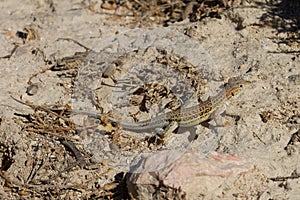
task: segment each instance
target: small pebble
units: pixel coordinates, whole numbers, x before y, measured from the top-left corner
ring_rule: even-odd
[[[289,78],[289,81],[294,82],[294,84],[299,85],[300,83],[300,74],[293,74],[295,75],[291,75],[287,78]]]
[[[115,73],[116,69],[116,65],[115,64],[111,64],[109,65],[104,69],[102,77],[103,76],[105,78],[109,78],[110,77]]]
[[[26,93],[30,96],[37,94],[38,90],[40,87],[40,83],[35,83],[31,84],[31,85],[27,87]]]

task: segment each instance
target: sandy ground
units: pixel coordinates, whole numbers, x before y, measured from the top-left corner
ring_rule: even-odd
[[[165,49],[169,53],[186,59],[192,66],[201,65],[198,69],[197,81],[204,81],[204,88],[214,89],[231,77],[240,76],[252,82],[251,86],[245,89],[239,97],[232,100],[226,108],[226,118],[231,123],[220,131],[214,143],[205,143],[205,138],[212,133],[208,127],[196,126],[196,133],[200,136],[192,143],[191,148],[204,152],[212,150],[231,154],[245,159],[251,168],[248,172],[226,182],[209,194],[200,198],[207,199],[300,199],[300,113],[299,18],[297,0],[288,7],[288,1],[280,1],[272,5],[262,1],[237,1],[217,18],[207,17],[192,23],[188,18],[180,22],[170,23],[166,30],[161,24],[146,22],[149,17],[151,21],[151,13],[136,22],[134,16],[117,16],[119,12],[124,15],[126,9],[100,9],[100,2],[92,6],[88,2],[72,1],[28,1],[4,0],[0,2],[1,45],[0,50],[0,87],[1,91],[0,100],[0,150],[1,164],[0,193],[1,199],[48,199],[129,198],[123,180],[128,166],[122,166],[123,159],[133,155],[114,153],[100,157],[96,151],[100,149],[105,150],[112,145],[101,143],[103,139],[93,132],[82,131],[82,125],[71,125],[63,119],[57,119],[46,110],[34,109],[14,101],[11,96],[31,102],[35,105],[45,105],[55,107],[69,105],[73,108],[107,112],[113,112],[113,116],[126,119],[125,114],[139,113],[134,117],[145,117],[138,106],[132,106],[127,110],[118,109],[131,103],[116,100],[117,90],[111,86],[124,84],[121,80],[129,80],[139,84],[137,78],[150,81],[153,77],[144,75],[142,70],[150,66],[163,67],[162,65],[152,63],[152,57],[163,54],[156,49]],[[70,148],[73,144],[92,159],[93,167],[78,163],[68,170],[64,170],[73,163],[80,160]],[[125,146],[135,144],[134,148],[141,151],[143,144],[133,141],[129,142],[116,133],[112,138]],[[117,66],[122,68],[104,79],[102,74],[108,65]],[[168,67],[152,74],[158,83],[162,84],[157,76],[168,77]],[[100,127],[100,132],[108,138],[108,132],[115,131],[113,127]],[[181,99],[196,92],[191,88],[188,93],[174,92]],[[60,38],[70,38],[86,46],[89,50],[71,41],[57,39]],[[178,139],[182,141],[189,135],[181,134]],[[65,144],[60,138],[67,138],[72,142]],[[160,108],[155,107],[149,112],[158,112]],[[181,84],[170,81],[170,87]],[[94,89],[95,93],[90,94],[88,89]],[[185,98],[184,103],[194,104]],[[155,27],[154,31],[149,29],[150,24]],[[178,74],[172,75],[175,81]],[[74,121],[82,119],[75,116]],[[140,102],[138,95],[135,101]]]

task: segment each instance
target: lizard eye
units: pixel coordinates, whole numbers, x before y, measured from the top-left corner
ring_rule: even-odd
[[[240,87],[241,88],[244,86],[241,84]]]

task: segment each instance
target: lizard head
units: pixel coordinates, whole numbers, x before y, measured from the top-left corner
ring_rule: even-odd
[[[226,94],[227,98],[231,98],[240,94],[241,91],[246,87],[251,85],[251,82],[249,81],[247,81],[239,77],[234,77],[229,79],[227,84],[225,86]]]

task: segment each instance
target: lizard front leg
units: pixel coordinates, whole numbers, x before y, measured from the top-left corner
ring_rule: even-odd
[[[221,106],[217,108],[216,109],[211,115],[211,117],[214,121],[217,124],[213,127],[225,127],[228,123],[225,119],[225,117],[223,115],[224,111],[225,113],[226,107],[224,104],[223,106]]]
[[[149,138],[148,141],[150,144],[161,145],[161,144],[165,144],[165,140],[166,141],[170,140],[174,133],[173,132],[177,129],[179,125],[178,122],[174,121],[172,121],[164,128],[156,128],[154,131],[155,135]]]

